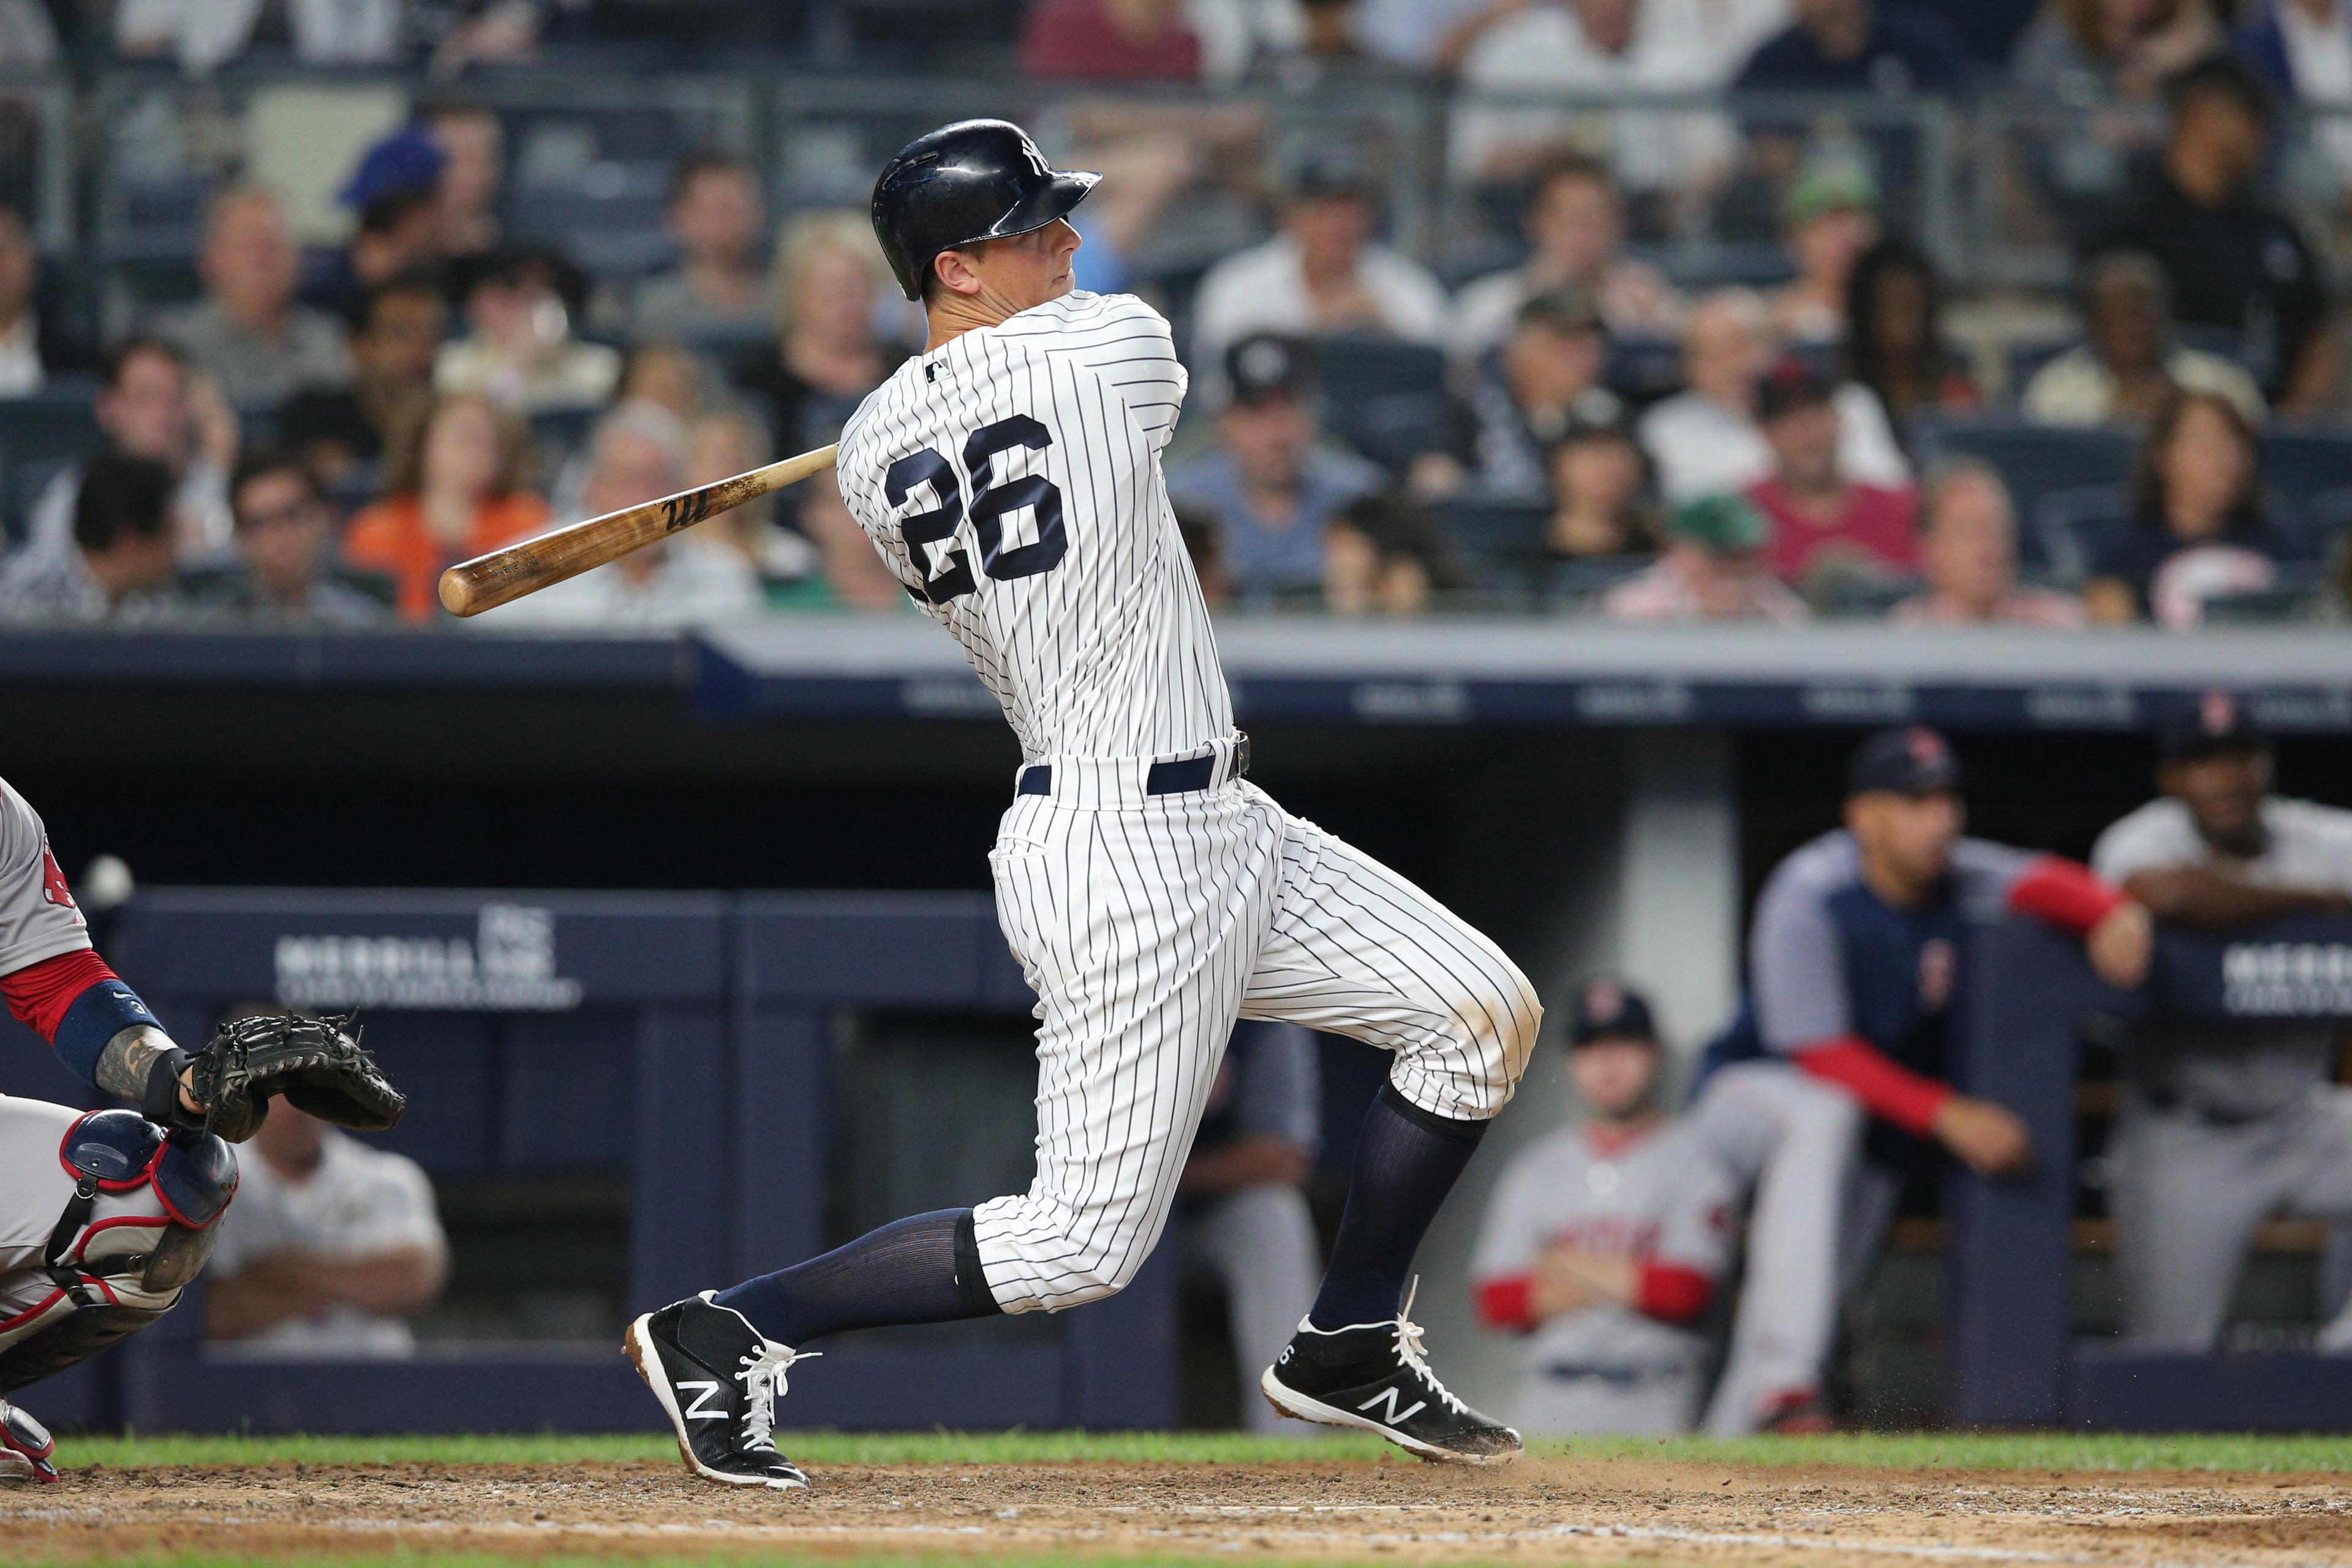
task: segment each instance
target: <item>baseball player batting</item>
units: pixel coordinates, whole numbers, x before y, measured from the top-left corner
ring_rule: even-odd
[[[57,1481],[53,1440],[40,1423],[5,1396],[84,1360],[152,1322],[173,1305],[213,1250],[219,1220],[238,1184],[231,1143],[257,1131],[272,1095],[281,1092],[343,1125],[390,1126],[405,1105],[349,1035],[327,1021],[274,1016],[242,1021],[194,1056],[178,1048],[134,991],[98,955],[37,816],[20,795],[0,782],[0,988],[14,1016],[34,1027],[86,1083],[143,1108],[91,1111],[0,1095],[0,1480]]]
[[[1527,978],[1489,942],[1412,884],[1252,786],[1204,603],[1167,498],[1160,464],[1188,386],[1165,321],[1137,299],[1073,290],[1071,213],[1098,176],[1055,171],[1017,126],[972,120],[918,138],[883,170],[872,196],[875,230],[905,294],[926,307],[929,344],[862,404],[839,443],[839,488],[863,529],[924,611],[953,637],[1005,712],[1024,754],[991,858],[1003,933],[1039,998],[1037,1170],[1028,1192],[899,1221],[817,1259],[639,1317],[625,1342],[697,1473],[718,1482],[798,1489],[807,1479],[772,1440],[786,1371],[812,1342],[845,1330],[1075,1307],[1123,1289],[1157,1242],[1235,1018],[1283,1019],[1348,1035],[1391,1052],[1390,1076],[1362,1129],[1339,1232],[1315,1303],[1260,1385],[1286,1415],[1376,1432],[1424,1458],[1489,1465],[1518,1454],[1518,1435],[1453,1397],[1426,1363],[1403,1289],[1415,1247],[1528,1060],[1541,1011]]]

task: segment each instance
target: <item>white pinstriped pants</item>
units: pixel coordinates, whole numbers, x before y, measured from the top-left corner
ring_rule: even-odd
[[[1495,945],[1412,884],[1312,824],[1291,816],[1245,780],[1226,780],[1228,749],[1221,742],[1215,787],[1153,797],[1141,793],[1144,760],[1076,762],[1055,758],[1054,795],[1015,796],[991,856],[1002,927],[1039,999],[1037,1171],[1029,1193],[979,1205],[974,1225],[984,1276],[1004,1311],[1058,1310],[1123,1289],[1159,1240],[1211,1086],[1236,1017],[1287,1020],[1391,1050],[1391,1082],[1415,1105],[1451,1119],[1489,1119],[1507,1102],[1535,1040],[1541,1010],[1528,979]]]

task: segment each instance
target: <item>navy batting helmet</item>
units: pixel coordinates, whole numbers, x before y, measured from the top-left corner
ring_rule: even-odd
[[[872,220],[879,243],[908,300],[920,299],[922,279],[937,255],[958,247],[1035,231],[1068,215],[1101,178],[1094,173],[1055,171],[1023,129],[1002,120],[980,119],[949,124],[911,142],[890,161],[877,181],[872,196]]]

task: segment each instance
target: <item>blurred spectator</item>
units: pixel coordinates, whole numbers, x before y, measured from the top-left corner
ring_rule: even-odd
[[[2091,619],[2110,624],[2148,618],[2179,628],[2198,622],[2203,597],[2270,586],[2275,561],[2293,553],[2290,541],[2266,519],[2262,502],[2255,432],[2233,402],[2210,394],[2183,392],[2159,412],[2144,442],[2131,489],[2131,516],[2108,524],[2087,541],[2089,580],[2084,593]]]
[[[773,342],[746,352],[731,366],[733,383],[761,398],[773,416],[774,449],[784,455],[807,450],[829,442],[865,395],[887,379],[906,358],[903,349],[884,341],[877,330],[877,310],[897,293],[887,282],[866,216],[846,211],[800,215],[786,226],[775,262]]]
[[[1186,18],[1184,0],[1033,0],[1022,28],[1019,50],[1022,68],[1029,76],[1044,79],[1100,81],[1198,80],[1204,64],[1201,41]]]
[[[1850,164],[1830,163],[1806,170],[1792,182],[1782,203],[1782,242],[1796,268],[1796,278],[1769,295],[1777,329],[1785,341],[1804,344],[1834,344],[1846,341],[1853,272],[1861,258],[1879,239],[1879,193],[1868,174]]]
[[[2152,255],[2168,276],[2179,321],[2240,333],[2241,355],[2273,407],[2284,412],[2316,413],[2333,387],[2334,356],[2326,276],[2293,219],[2267,199],[2260,188],[2270,147],[2273,111],[2266,93],[2243,63],[2217,55],[2180,71],[2166,86],[2170,127],[2159,166],[2096,248],[2127,248]]]
[[[1910,488],[1885,488],[1847,479],[1840,463],[1841,426],[1834,383],[1800,360],[1783,360],[1764,378],[1758,394],[1758,418],[1773,455],[1774,471],[1748,488],[1744,494],[1773,525],[1763,558],[1780,579],[1812,596],[1843,574],[1882,580],[1912,572],[1918,557],[1913,530],[1916,499]]]
[[[2256,0],[2239,13],[2243,24],[2238,41],[2239,50],[2275,93],[2308,110],[2336,111],[2313,123],[2309,134],[2340,185],[2352,174],[2352,124],[2342,113],[2352,109],[2352,13],[2342,0]]]
[[[1434,595],[1459,590],[1465,584],[1445,542],[1425,509],[1413,500],[1391,491],[1360,497],[1325,525],[1323,599],[1325,609],[1335,615],[1409,616],[1425,612]]]
[[[1556,559],[1572,560],[1654,553],[1665,533],[1665,520],[1656,499],[1650,463],[1625,423],[1572,423],[1550,450],[1549,464],[1551,478],[1552,512],[1545,531],[1545,550]]]
[[[70,533],[61,541],[31,542],[0,565],[0,620],[91,623],[151,615],[172,607],[174,570],[173,477],[170,469],[152,458],[110,451],[91,459],[79,478],[74,497]]]
[[[1234,587],[1224,563],[1219,523],[1214,515],[1198,508],[1177,502],[1172,509],[1178,530],[1204,599],[1213,609],[1223,608],[1234,598]]]
[[[1309,1030],[1291,1023],[1244,1022],[1236,1025],[1213,1084],[1177,1188],[1186,1254],[1215,1274],[1223,1287],[1246,1428],[1274,1434],[1288,1425],[1260,1394],[1258,1376],[1281,1351],[1316,1295],[1322,1249],[1303,1188],[1320,1150],[1322,1105],[1317,1038]]]
[[[194,584],[190,595],[195,603],[247,615],[347,627],[386,625],[394,618],[388,605],[332,571],[337,521],[303,461],[289,449],[263,449],[241,458],[229,488],[236,523],[236,563]]]
[[[352,519],[344,541],[344,557],[354,566],[391,576],[396,586],[396,606],[403,619],[422,623],[438,615],[437,577],[447,566],[543,530],[551,519],[545,502],[524,488],[530,452],[528,429],[515,416],[478,394],[438,396],[411,409],[387,449],[382,500]]]
[[[1951,93],[1968,89],[1973,78],[1973,64],[1940,14],[1927,8],[1867,0],[1791,0],[1792,26],[1758,47],[1732,85],[1738,90],[1755,92],[1819,91],[1903,95],[1912,91]]]
[[[116,0],[113,13],[116,52],[127,58],[170,56],[191,76],[209,73],[257,44],[289,44],[299,59],[308,64],[389,64],[403,58],[406,46],[404,0]]]
[[[817,553],[817,570],[793,583],[770,584],[768,603],[782,608],[840,608],[871,612],[908,612],[914,603],[841,498],[834,470],[826,469],[797,487],[799,503],[796,519],[800,531]]]
[[[1590,297],[1578,289],[1565,288],[1532,297],[1520,307],[1512,332],[1484,370],[1471,397],[1475,488],[1485,496],[1540,500],[1549,499],[1547,452],[1574,423],[1612,423],[1623,413],[1620,400],[1601,384],[1608,352],[1601,315]]]
[[[188,563],[226,551],[232,533],[226,494],[226,474],[237,453],[238,428],[236,417],[210,383],[193,372],[177,348],[159,338],[131,337],[112,346],[102,360],[94,416],[111,449],[163,463],[178,480],[172,513],[181,560]],[[46,488],[33,507],[27,535],[34,543],[63,544],[72,533],[79,471],[68,468]]]
[[[2336,1083],[2340,1027],[2326,1020],[2166,1021],[2160,1013],[2138,1022],[2122,1060],[2126,1086],[2107,1146],[2126,1331],[2147,1348],[2201,1354],[2217,1349],[2258,1223],[2280,1215],[2343,1222],[2352,1218],[2352,1092]],[[2215,690],[2166,716],[2157,738],[2160,797],[2116,821],[2096,841],[2092,863],[2164,921],[2204,932],[2237,933],[2285,915],[2352,912],[2352,812],[2274,795],[2272,748],[2233,697]],[[2352,1308],[2340,1309],[2316,1337],[2322,1352],[2352,1351]]]
[[[433,14],[431,66],[437,76],[451,77],[475,63],[519,63],[537,57],[543,20],[544,0],[438,0]],[[583,9],[574,0],[559,0],[558,9],[573,12]]]
[[[1899,237],[1887,237],[1863,253],[1853,265],[1849,289],[1847,355],[1852,381],[1874,395],[1893,430],[1900,435],[1922,414],[1967,414],[1978,408],[1980,400],[1960,357],[1945,340],[1942,329],[1942,289],[1932,262],[1920,247]]]
[[[21,214],[13,206],[0,202],[0,398],[20,396],[37,391],[53,375],[89,369],[92,359],[89,349],[68,330],[60,310],[45,307],[41,297],[39,249]]]
[[[2219,38],[2208,8],[2198,0],[2048,0],[2020,38],[2010,66],[2011,85],[2022,100],[2043,106],[2083,109],[2111,101],[2154,102],[2166,78],[2212,49]]]
[[[2036,373],[2025,388],[2021,406],[2027,417],[2042,424],[2075,426],[2143,426],[2181,391],[2210,394],[2230,400],[2253,423],[2263,418],[2264,402],[2252,377],[2229,359],[2173,342],[2169,284],[2162,268],[2143,252],[2112,251],[2093,258],[2084,270],[2083,287],[2085,342],[2058,356]]]
[[[1698,1415],[1710,1354],[1703,1322],[1730,1259],[1735,1188],[1730,1173],[1688,1125],[1669,1121],[1663,1110],[1662,1047],[1647,999],[1604,977],[1584,984],[1569,1033],[1569,1072],[1586,1114],[1521,1148],[1503,1169],[1488,1205],[1470,1268],[1480,1315],[1489,1327],[1527,1336],[1513,1423],[1528,1435],[1667,1434],[1688,1431]]]
[[[1457,69],[1463,51],[1484,29],[1486,13],[1503,5],[1525,4],[1525,0],[1363,0],[1360,27],[1369,47],[1382,57],[1407,67],[1449,74]]]
[[[280,410],[276,422],[278,437],[302,458],[321,488],[333,489],[352,475],[359,465],[378,463],[401,420],[430,395],[433,369],[446,331],[447,311],[438,287],[429,277],[413,275],[371,288],[350,322],[346,351],[352,371],[348,384],[299,389]]]
[[[1774,575],[1761,554],[1772,533],[1770,522],[1744,497],[1716,495],[1687,503],[1673,512],[1667,541],[1657,563],[1611,587],[1601,598],[1600,612],[1609,619],[1638,623],[1758,620],[1790,625],[1808,618],[1806,605]]]
[[[596,405],[610,398],[617,384],[622,361],[614,349],[581,340],[572,331],[581,282],[559,253],[541,246],[512,246],[488,259],[473,281],[462,306],[467,334],[442,348],[435,371],[435,387],[445,393],[479,393],[503,405],[523,410]]]
[[[205,297],[158,319],[155,331],[176,343],[196,367],[209,376],[233,405],[240,409],[274,409],[301,384],[341,383],[349,374],[342,334],[329,317],[296,302],[301,259],[279,199],[266,188],[235,186],[214,198],[197,265]]]
[[[1655,268],[1624,255],[1625,224],[1622,204],[1606,167],[1578,153],[1557,154],[1536,172],[1529,195],[1524,226],[1533,251],[1521,266],[1475,281],[1464,289],[1454,306],[1453,344],[1457,359],[1469,363],[1508,333],[1521,306],[1536,294],[1564,288],[1582,289],[1595,300],[1609,333],[1619,337],[1665,336],[1678,328],[1681,305],[1672,287]]]
[[[1721,88],[1744,58],[1738,38],[1706,24],[1706,0],[1568,0],[1493,6],[1471,25],[1480,28],[1461,58],[1462,90],[1500,100],[1463,102],[1454,111],[1448,154],[1458,176],[1482,184],[1516,181],[1573,136],[1590,141],[1598,130],[1619,183],[1632,194],[1692,208],[1723,178],[1738,151],[1736,132],[1720,115],[1623,108],[1601,118],[1541,100],[1699,93]]]
[[[448,1273],[448,1248],[428,1178],[413,1159],[368,1146],[299,1110],[278,1098],[245,1151],[233,1220],[225,1215],[207,1274],[204,1333],[212,1342],[235,1342],[269,1354],[397,1358],[414,1353],[415,1337],[405,1319],[437,1302]]]
[[[742,338],[757,335],[774,316],[760,248],[765,215],[758,180],[750,163],[733,154],[711,152],[688,158],[674,177],[665,212],[665,228],[681,254],[677,267],[637,285],[629,322],[635,338],[698,344],[712,338]]]
[[[771,591],[800,589],[820,566],[819,555],[807,539],[777,525],[775,498],[771,494],[718,514],[687,531],[678,541],[681,546],[729,550],[749,563]],[[698,415],[687,420],[687,458],[682,487],[689,489],[728,479],[770,463],[774,456],[764,423],[739,406],[730,406]]]
[[[2081,626],[2084,618],[2082,603],[2071,595],[2020,585],[2017,575],[2017,521],[2009,491],[1999,471],[1975,459],[1959,459],[1936,467],[1922,482],[1919,553],[1926,589],[1895,605],[1890,617],[1897,625],[1938,626],[2000,624],[2063,627]]]
[[[352,238],[309,273],[300,294],[308,304],[348,319],[369,289],[415,272],[437,272],[448,258],[441,192],[448,161],[437,142],[413,125],[373,145],[340,195],[341,204],[359,214]]]
[[[662,407],[682,421],[692,421],[712,402],[711,378],[700,358],[670,342],[653,342],[637,344],[625,358],[615,394],[615,402],[640,401]]]
[[[1219,368],[1228,349],[1251,333],[1278,333],[1299,337],[1355,332],[1382,333],[1424,342],[1441,342],[1447,328],[1448,300],[1435,279],[1415,262],[1371,240],[1378,216],[1371,174],[1353,149],[1332,144],[1318,149],[1293,167],[1286,184],[1280,235],[1263,245],[1226,257],[1204,276],[1194,304],[1192,358],[1197,364]]]
[[[1774,357],[1768,307],[1748,289],[1723,289],[1699,300],[1685,323],[1683,338],[1686,390],[1651,407],[1636,426],[1640,439],[1657,467],[1662,495],[1671,504],[1745,488],[1770,473],[1774,458],[1754,417],[1758,381]],[[1839,457],[1845,477],[1888,488],[1908,483],[1909,471],[1876,398],[1857,384],[1839,386],[1833,399],[1840,421]]]
[[[1168,476],[1171,499],[1216,518],[1221,552],[1237,596],[1256,603],[1315,595],[1325,584],[1326,531],[1334,518],[1383,486],[1381,471],[1367,461],[1323,444],[1308,351],[1304,344],[1267,334],[1236,342],[1226,356],[1227,401],[1217,421],[1218,449],[1181,464]]]
[[[509,624],[530,623],[601,630],[664,630],[754,615],[763,604],[761,582],[751,563],[739,552],[673,536],[509,605]],[[674,494],[683,488],[687,448],[684,428],[673,415],[651,405],[622,402],[600,420],[589,445],[586,475],[578,503],[579,515],[588,518]]]
[[[417,121],[444,157],[437,187],[441,251],[448,258],[473,258],[494,252],[502,239],[502,224],[499,213],[506,173],[506,141],[502,121],[486,103],[452,98],[425,106]]]

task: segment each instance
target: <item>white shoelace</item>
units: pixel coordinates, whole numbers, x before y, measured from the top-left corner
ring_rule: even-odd
[[[746,1407],[743,1418],[743,1441],[751,1448],[772,1447],[776,1401],[787,1393],[787,1370],[797,1359],[819,1359],[823,1352],[802,1352],[774,1342],[763,1342],[760,1352],[742,1355],[736,1379],[746,1384]]]
[[[1410,1312],[1417,1293],[1418,1279],[1415,1275],[1395,1323],[1398,1355],[1451,1410],[1457,1414],[1466,1414],[1468,1407],[1444,1384],[1428,1366],[1424,1359],[1422,1327],[1411,1321]]]

